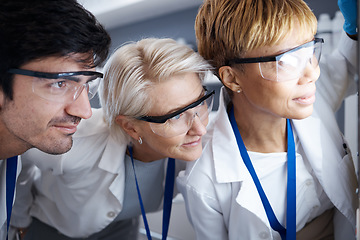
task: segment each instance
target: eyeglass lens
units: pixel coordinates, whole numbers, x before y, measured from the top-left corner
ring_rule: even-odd
[[[263,78],[268,80],[277,81],[286,81],[295,79],[300,77],[303,73],[306,67],[310,64],[314,69],[318,66],[320,58],[321,52],[321,42],[317,42],[312,45],[293,51],[287,52],[281,55],[277,61],[269,62],[260,62],[259,65],[260,72]]]
[[[192,125],[195,117],[199,117],[202,123],[206,122],[205,126],[208,120],[208,116],[212,109],[213,101],[213,95],[203,101],[198,105],[168,120],[164,123],[149,123],[152,130],[155,134],[165,137],[174,137],[188,132]]]
[[[78,75],[77,80],[63,79],[54,79],[34,78],[33,83],[33,92],[42,98],[52,101],[57,102],[65,103],[75,101],[80,95],[85,88],[88,94],[89,99],[93,98],[97,91],[100,82],[100,78],[94,77],[84,76]]]

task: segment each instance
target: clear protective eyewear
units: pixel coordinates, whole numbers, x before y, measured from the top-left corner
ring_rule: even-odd
[[[34,77],[32,85],[32,90],[35,94],[44,99],[55,102],[64,103],[70,103],[76,100],[84,89],[85,88],[88,94],[89,100],[94,97],[98,89],[100,83],[100,79],[103,77],[103,73],[92,71],[61,72],[57,73],[40,72],[28,70],[20,69],[9,69],[8,72],[9,73]]]
[[[213,103],[213,96],[216,91],[212,91],[206,94],[198,100],[188,105],[181,109],[169,114],[161,116],[147,116],[139,117],[136,119],[149,122],[150,127],[155,134],[168,138],[177,136],[183,134],[187,133],[191,127],[196,116],[203,122],[207,119],[212,109]]]
[[[252,58],[237,58],[227,61],[228,65],[235,64],[258,63],[260,72],[262,77],[267,80],[275,81],[279,82],[297,79],[303,75],[305,69],[309,64],[315,69],[318,65],[320,60],[322,44],[325,41],[321,38],[316,38],[311,41],[289,50],[278,55],[262,57]]]

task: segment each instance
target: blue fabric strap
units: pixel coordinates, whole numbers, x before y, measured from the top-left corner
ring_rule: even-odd
[[[296,240],[296,156],[295,143],[292,128],[291,121],[287,118],[287,147],[288,169],[288,175],[287,198],[287,230],[286,239],[291,240]]]
[[[162,240],[166,240],[168,232],[169,227],[170,219],[172,204],[173,192],[174,188],[175,170],[175,159],[169,157],[168,161],[166,177],[165,186],[164,200],[163,213],[163,223],[162,236]]]
[[[164,201],[163,212],[163,223],[162,236],[162,240],[166,240],[168,232],[169,225],[172,205],[173,191],[174,187],[175,171],[175,161],[173,158],[169,158],[168,161],[166,177],[165,184]],[[134,165],[133,155],[133,151],[132,147],[128,147],[134,173],[138,197],[142,214],[144,225],[145,227],[148,240],[152,239],[144,208],[144,207],[140,191],[138,184],[138,182]]]
[[[251,161],[244,144],[237,126],[234,114],[234,108],[232,107],[229,113],[229,119],[235,135],[241,156],[247,168],[253,179],[255,185],[257,189],[266,212],[271,227],[280,234],[282,240],[296,240],[296,185],[295,146],[292,129],[289,119],[287,119],[287,140],[288,174],[287,197],[287,230],[279,223],[262,187]]]
[[[7,220],[7,233],[9,229],[11,216],[13,202],[15,189],[16,180],[17,166],[17,162],[18,156],[13,156],[15,157],[8,158],[6,161],[6,200]],[[8,233],[6,237],[6,239],[8,239]]]

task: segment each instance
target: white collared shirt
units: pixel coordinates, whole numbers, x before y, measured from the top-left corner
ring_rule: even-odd
[[[6,201],[6,160],[0,160],[0,239],[6,239],[7,227],[7,222]],[[16,179],[18,177],[21,170],[21,162],[18,158],[17,171]],[[13,195],[16,195],[15,191]],[[14,200],[15,202],[15,198],[14,196]]]

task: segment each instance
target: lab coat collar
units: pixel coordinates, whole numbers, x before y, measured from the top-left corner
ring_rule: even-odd
[[[109,132],[109,128],[107,123],[105,121],[103,115],[103,111],[100,107],[99,109],[92,108],[92,116],[88,119],[83,119],[81,120],[77,130],[74,135],[74,138],[82,138],[103,132]]]
[[[108,124],[104,120],[103,113],[102,109],[92,109],[93,113],[92,117],[89,119],[80,121],[81,126],[74,137],[84,137],[89,136],[94,134],[103,133],[108,135],[106,142],[104,151],[99,162],[98,167],[99,168],[114,175],[114,179],[109,187],[109,189],[112,193],[118,200],[122,208],[123,201],[124,197],[125,181],[125,156],[127,145],[128,144],[126,139],[121,140],[115,137],[109,128]]]
[[[111,173],[116,174],[123,169],[125,169],[125,157],[127,145],[126,141],[122,142],[118,141],[114,136],[110,134],[108,140],[107,144],[104,150],[104,152],[99,163],[98,167],[106,171]]]
[[[82,120],[79,125],[78,131],[75,133],[74,138],[85,138],[88,136],[99,134],[107,134],[108,136],[106,140],[107,142],[105,148],[98,165],[99,168],[111,173],[116,174],[121,170],[119,169],[124,169],[124,158],[127,145],[127,141],[125,139],[119,140],[113,135],[108,125],[105,121],[103,115],[103,109],[92,109],[93,115],[88,119]]]
[[[109,189],[113,195],[117,198],[120,204],[120,212],[123,207],[124,196],[125,182],[125,157],[127,145],[127,141],[125,140],[121,141],[110,133],[108,138],[107,143],[99,163],[98,166],[101,169],[110,173],[114,174],[114,179],[109,187]]]
[[[230,123],[226,109],[227,105],[230,101],[230,98],[224,87],[221,88],[220,97],[219,108],[214,120],[215,121],[212,139],[211,143],[212,145],[216,179],[220,183],[237,182],[242,181],[247,178],[251,177],[241,157],[238,147],[237,142]]]

